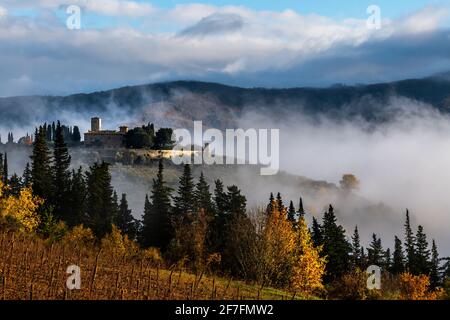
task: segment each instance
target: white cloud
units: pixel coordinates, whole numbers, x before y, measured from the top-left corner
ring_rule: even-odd
[[[0,7],[0,18],[1,18],[7,15],[7,11],[5,7],[4,9],[1,5]]]

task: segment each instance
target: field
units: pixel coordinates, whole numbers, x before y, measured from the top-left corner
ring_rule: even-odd
[[[210,276],[205,273],[191,274],[175,266],[165,269],[142,257],[130,256],[126,253],[119,256],[115,251],[96,248],[83,248],[79,246],[62,242],[49,243],[30,235],[4,232],[0,234],[0,300],[156,300],[175,300],[179,299],[194,300],[212,299],[216,300],[241,299],[298,299],[294,294],[271,288],[262,288],[255,285],[223,278]],[[66,286],[66,281],[70,275],[66,271],[69,265],[78,265],[81,270],[81,289],[69,290]]]

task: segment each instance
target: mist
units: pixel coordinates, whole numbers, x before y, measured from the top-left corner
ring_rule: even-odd
[[[280,128],[280,169],[292,174],[306,176],[313,179],[327,181],[338,185],[343,174],[351,173],[357,176],[361,183],[360,187],[351,198],[337,194],[320,197],[310,204],[318,211],[327,201],[336,206],[338,218],[345,226],[349,235],[356,224],[364,232],[363,237],[368,241],[372,231],[382,236],[384,245],[392,246],[394,233],[403,239],[403,226],[407,207],[410,211],[414,228],[419,224],[423,225],[430,241],[435,238],[442,253],[450,254],[450,198],[448,194],[450,187],[450,170],[447,169],[450,163],[450,118],[438,112],[429,105],[405,98],[392,96],[386,108],[396,115],[389,121],[378,125],[370,124],[362,120],[337,120],[324,116],[314,119],[306,115],[283,114],[269,117],[253,110],[245,114],[238,123],[243,128]]]

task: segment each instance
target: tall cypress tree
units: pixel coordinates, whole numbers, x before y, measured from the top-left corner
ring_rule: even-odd
[[[409,211],[407,208],[406,214],[406,218],[404,228],[405,226],[405,240],[406,262],[406,269],[410,272],[415,274],[417,272],[416,261],[415,244],[415,240],[411,226],[410,221]]]
[[[70,201],[70,173],[69,169],[71,160],[65,140],[60,122],[58,121],[56,126],[56,130],[54,140],[53,163],[52,171],[53,175],[53,188],[54,188],[52,201],[54,208],[55,217],[67,221],[68,219],[69,210],[68,205]],[[51,132],[51,127],[48,131]]]
[[[32,175],[29,162],[27,162],[26,166],[23,173],[22,178],[23,187],[28,187],[31,185]]]
[[[142,233],[140,237],[141,243],[144,247],[157,247],[163,250],[165,250],[173,236],[173,232],[171,222],[171,202],[170,200],[171,188],[167,187],[163,174],[164,168],[162,158],[159,161],[157,178],[153,180],[151,203],[146,195],[143,220]]]
[[[396,236],[395,235],[394,242],[394,247],[393,260],[391,268],[391,272],[394,274],[399,274],[404,272],[405,268],[405,264],[403,252],[402,243],[400,239]]]
[[[305,213],[304,207],[303,204],[303,200],[301,196],[299,202],[299,207],[298,211],[299,219],[303,217],[304,217]]]
[[[90,170],[86,173],[87,191],[86,209],[87,217],[87,224],[93,231],[96,236],[100,238],[111,232],[114,216],[115,206],[113,200],[113,189],[111,185],[111,177],[109,171],[109,165],[103,161],[101,164],[96,163],[90,167]]]
[[[205,179],[203,172],[202,171],[198,182],[195,188],[194,194],[195,202],[195,207],[196,211],[201,210],[199,209],[204,209],[207,214],[212,215],[213,215],[214,212],[213,205],[211,197],[212,196],[209,189],[210,188],[208,184]]]
[[[4,180],[3,175],[4,177],[3,164],[4,164],[3,161],[3,153],[0,153],[0,181],[4,182],[2,181]]]
[[[428,243],[426,235],[423,230],[423,226],[419,225],[416,235],[415,242],[415,248],[417,268],[417,272],[421,274],[429,274],[430,268],[430,252],[428,248]]]
[[[183,173],[179,181],[178,194],[174,199],[175,209],[174,207],[175,212],[178,216],[182,216],[188,214],[193,213],[195,208],[194,193],[194,185],[190,167],[188,164],[185,164]]]
[[[276,201],[276,203],[278,207],[279,210],[283,210],[284,207],[281,194],[279,191],[277,194]]]
[[[66,223],[71,227],[78,226],[76,225],[86,224],[86,217],[85,213],[86,209],[86,183],[81,166],[76,170],[72,170],[71,175],[70,191],[70,195],[68,203],[68,213],[66,219]]]
[[[132,210],[129,208],[127,199],[126,194],[122,194],[121,198],[118,212],[115,223],[118,228],[132,240],[136,239],[137,233],[137,223],[132,214]]]
[[[50,153],[46,140],[46,132],[45,128],[41,126],[36,130],[34,143],[31,158],[32,162],[31,167],[31,178],[33,193],[38,196],[44,199],[44,200],[48,200],[52,198],[52,176],[50,164],[51,160]]]
[[[324,213],[322,228],[323,244],[324,245],[322,254],[327,257],[328,262],[326,267],[327,273],[324,279],[327,281],[335,279],[341,276],[349,270],[350,264],[349,254],[351,251],[351,246],[346,239],[345,231],[341,225],[337,225],[337,220],[334,213],[334,208],[330,205],[328,211]]]

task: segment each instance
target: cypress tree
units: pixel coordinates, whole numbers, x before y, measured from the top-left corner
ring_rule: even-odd
[[[53,174],[53,187],[54,189],[52,202],[54,206],[55,217],[67,221],[69,212],[68,206],[70,199],[70,173],[69,169],[71,160],[65,140],[60,122],[58,120],[54,140],[53,162],[53,166],[52,170]],[[48,131],[51,132],[51,127]]]
[[[421,274],[429,274],[430,268],[430,252],[428,248],[428,243],[426,235],[423,230],[423,227],[419,224],[415,240],[415,248],[417,268],[417,272]]]
[[[129,208],[127,199],[126,194],[122,194],[121,198],[118,212],[115,223],[118,228],[132,240],[136,239],[137,233],[137,223],[132,214],[132,210]]]
[[[69,227],[73,227],[82,224],[86,224],[86,218],[85,214],[86,208],[86,183],[81,166],[77,170],[72,170],[71,174],[70,193],[68,209],[68,213],[66,218],[66,222]]]
[[[35,140],[33,145],[33,149],[31,157],[32,162],[31,167],[31,178],[33,193],[38,196],[44,199],[44,200],[48,200],[52,198],[52,176],[50,164],[51,161],[50,152],[47,145],[45,131],[44,127],[40,126],[36,131],[35,136]]]
[[[3,183],[4,177],[3,179],[4,174],[3,169],[3,153],[0,153],[0,181],[2,181]]]
[[[86,173],[87,191],[86,202],[87,224],[98,238],[101,238],[111,231],[114,217],[115,205],[113,201],[113,189],[111,185],[111,177],[109,171],[109,165],[103,161],[101,164],[96,163],[90,167],[90,170]]]
[[[391,269],[392,274],[399,274],[404,272],[405,270],[405,261],[403,253],[402,243],[400,239],[396,236],[395,235],[394,242],[394,246],[393,261]]]
[[[163,174],[164,168],[162,158],[159,162],[157,178],[153,180],[151,203],[147,195],[146,197],[143,220],[141,242],[144,247],[157,247],[163,250],[165,250],[173,236],[173,232],[171,222],[171,203],[170,199],[171,189],[166,186]],[[183,202],[180,198],[180,209],[185,208]],[[180,213],[186,211],[178,211]]]
[[[276,206],[277,204],[278,208],[280,211],[283,210],[284,207],[282,199],[280,192],[278,192],[277,195],[276,202]]]
[[[78,126],[74,126],[73,131],[72,138],[73,142],[78,143],[81,141],[81,136],[80,131]]]
[[[195,208],[194,195],[194,185],[190,167],[188,164],[185,164],[183,173],[179,180],[178,194],[174,199],[175,209],[174,207],[175,212],[178,216],[182,216],[188,214],[193,213]]]

